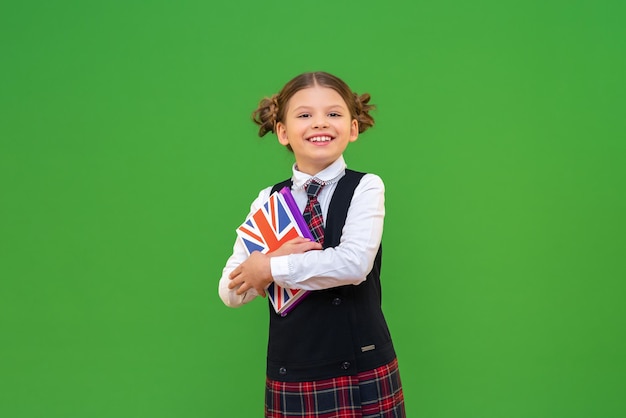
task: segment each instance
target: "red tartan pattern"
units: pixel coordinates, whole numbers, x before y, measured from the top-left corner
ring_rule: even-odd
[[[336,378],[310,382],[281,382],[267,379],[265,413],[265,418],[286,418],[290,417],[311,418],[406,418],[403,393],[399,374],[397,358],[390,363],[372,370],[360,373],[355,376],[343,376]]]
[[[320,205],[317,196],[325,184],[319,182],[315,179],[312,179],[306,187],[308,197],[308,201],[304,211],[303,216],[316,241],[323,245],[324,239],[323,217]]]

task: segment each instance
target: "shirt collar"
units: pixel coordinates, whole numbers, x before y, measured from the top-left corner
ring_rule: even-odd
[[[328,184],[336,182],[345,174],[346,164],[342,154],[341,156],[330,165],[323,170],[313,176],[309,175],[298,170],[295,163],[292,168],[293,173],[292,177],[293,185],[297,188],[303,188],[310,179],[314,177],[319,180],[321,180],[324,184]]]

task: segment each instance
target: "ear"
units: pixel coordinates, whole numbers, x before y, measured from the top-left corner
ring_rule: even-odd
[[[357,140],[358,139],[359,131],[358,123],[357,119],[352,119],[350,130],[350,135],[349,142],[353,142]]]
[[[284,124],[282,122],[278,122],[275,129],[276,133],[279,143],[285,146],[289,145],[286,128]]]

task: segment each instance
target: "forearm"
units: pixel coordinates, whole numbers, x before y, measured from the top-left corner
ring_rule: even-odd
[[[364,281],[372,267],[375,254],[372,258],[360,256],[352,251],[336,247],[320,251],[313,251],[303,254],[295,254],[282,258],[284,260],[272,259],[272,274],[276,283],[287,288],[297,288],[307,290],[320,290],[349,284],[356,285]]]

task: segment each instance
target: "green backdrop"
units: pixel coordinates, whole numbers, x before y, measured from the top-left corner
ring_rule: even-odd
[[[615,0],[457,1],[316,2],[100,1],[2,2],[0,17],[0,416],[10,418],[127,418],[262,417],[267,302],[259,300],[241,309],[227,309],[217,296],[217,283],[241,222],[258,190],[288,176],[293,157],[270,136],[259,140],[249,116],[261,97],[277,92],[288,79],[303,71],[326,70],[344,78],[356,91],[372,93],[377,124],[345,152],[350,168],[378,173],[386,183],[387,210],[383,274],[384,308],[398,350],[409,418],[619,418],[626,416],[625,189],[626,3]]]

